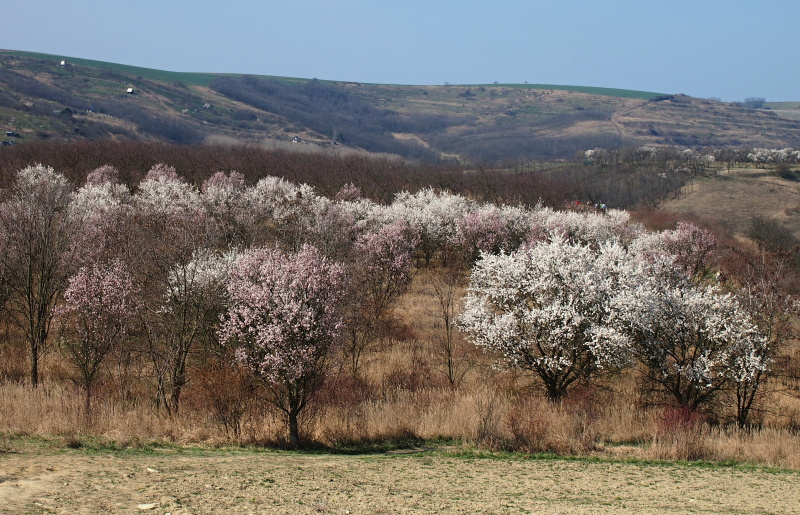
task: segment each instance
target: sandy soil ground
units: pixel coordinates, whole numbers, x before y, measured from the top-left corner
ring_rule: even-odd
[[[467,458],[439,452],[416,454],[327,455],[278,452],[207,451],[182,452],[161,450],[147,453],[122,454],[76,451],[21,451],[0,453],[0,512],[9,513],[297,513],[631,513],[800,513],[800,473],[740,468],[554,460],[528,460],[504,458]]]

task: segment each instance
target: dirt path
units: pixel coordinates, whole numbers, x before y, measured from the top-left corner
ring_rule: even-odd
[[[637,464],[557,460],[473,459],[438,453],[427,455],[314,455],[277,452],[240,452],[202,451],[189,455],[164,450],[148,454],[120,455],[72,451],[61,453],[0,453],[0,512],[5,513],[225,513],[664,513],[800,513],[800,474],[736,468]]]

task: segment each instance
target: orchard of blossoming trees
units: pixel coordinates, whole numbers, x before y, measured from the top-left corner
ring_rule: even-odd
[[[775,282],[791,272],[777,254],[720,251],[712,234],[684,221],[671,230],[650,233],[623,211],[560,211],[540,206],[497,205],[430,188],[398,192],[387,205],[364,199],[358,186],[346,183],[334,199],[317,194],[313,187],[269,176],[251,185],[236,171],[216,173],[196,188],[167,165],[155,165],[133,189],[120,182],[116,168],[98,167],[77,190],[57,170],[39,165],[21,169],[0,203],[0,282],[6,329],[5,348],[26,349],[30,385],[42,384],[41,361],[44,354],[61,358],[74,382],[84,389],[87,416],[98,384],[117,392],[120,402],[141,402],[144,390],[157,408],[173,417],[182,411],[185,389],[210,369],[243,372],[255,382],[260,398],[284,416],[291,446],[301,445],[301,425],[314,415],[307,407],[331,377],[351,377],[350,386],[360,384],[364,359],[378,344],[386,346],[398,324],[394,310],[417,276],[428,278],[440,301],[446,364],[441,365],[454,389],[462,376],[453,349],[455,332],[485,352],[487,362],[517,370],[553,403],[562,402],[576,388],[634,373],[643,404],[670,405],[747,427],[754,413],[769,407],[769,392],[785,378],[786,348],[797,308],[792,296]],[[465,297],[454,301],[454,292],[466,286]]]

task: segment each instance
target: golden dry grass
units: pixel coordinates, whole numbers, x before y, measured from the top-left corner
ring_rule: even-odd
[[[792,231],[795,235],[800,236],[800,183],[779,178],[769,170],[749,168],[734,168],[729,172],[723,170],[717,178],[698,178],[686,187],[679,198],[667,201],[663,206],[662,210],[683,214],[692,214],[707,220],[719,222],[734,234],[745,235],[753,217],[758,217],[776,220]]]

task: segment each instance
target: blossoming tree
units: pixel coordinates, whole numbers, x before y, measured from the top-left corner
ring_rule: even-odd
[[[572,244],[563,239],[555,239],[508,255],[483,255],[474,267],[460,322],[469,339],[478,346],[498,351],[507,365],[532,370],[542,382],[549,400],[556,401],[563,397],[574,382],[588,379],[602,370],[621,366],[626,363],[629,341],[627,337],[606,324],[614,293],[620,288],[620,283],[632,279],[630,261],[621,246],[607,243],[596,249],[586,245]]]
[[[58,313],[61,323],[62,343],[78,372],[77,383],[85,390],[85,407],[87,415],[90,413],[92,388],[105,358],[124,337],[136,308],[133,298],[133,287],[131,277],[121,262],[118,261],[108,266],[96,265],[81,268],[69,281],[69,285],[64,294],[65,303]]]
[[[288,423],[290,446],[296,448],[300,444],[298,416],[322,385],[330,366],[332,354],[340,343],[343,327],[341,304],[347,279],[342,267],[327,260],[312,246],[303,246],[298,253],[288,253],[276,248],[261,248],[248,250],[231,270],[228,291],[231,303],[220,329],[220,339],[237,347],[236,356],[263,384],[269,402],[284,414]]]
[[[78,230],[66,213],[73,196],[70,184],[64,176],[50,167],[35,165],[19,171],[9,191],[10,195],[0,206],[0,267],[6,293],[6,307],[27,341],[30,366],[30,381],[34,386],[39,384],[39,361],[47,345],[56,305],[67,284],[73,262],[70,258],[71,237]]]
[[[398,220],[383,227],[374,232],[361,235],[354,245],[351,276],[352,286],[346,308],[347,353],[350,359],[353,375],[357,374],[362,355],[374,338],[393,303],[407,290],[411,283],[414,254],[420,240],[417,229],[404,220]]]
[[[614,303],[634,342],[632,349],[637,360],[644,365],[645,383],[650,393],[670,399],[680,407],[695,411],[712,408],[720,393],[764,373],[770,365],[765,352],[768,341],[731,295],[722,293],[707,285],[697,285],[688,280],[675,284],[674,279],[656,275],[629,291],[615,297]]]

